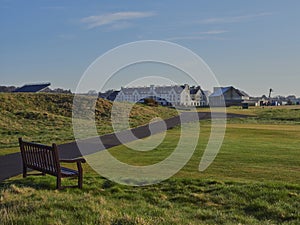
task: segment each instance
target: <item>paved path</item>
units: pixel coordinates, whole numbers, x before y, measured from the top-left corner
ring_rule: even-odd
[[[84,140],[80,142],[85,151],[83,155],[87,155],[95,152],[111,148],[122,144],[117,137],[116,134],[109,134],[98,137],[91,138]],[[22,173],[22,164],[21,157],[20,153],[15,153],[3,156],[0,156],[0,181],[2,181],[13,176],[15,176]],[[195,121],[195,119],[199,120],[210,119],[212,114],[208,113],[197,113],[197,118],[196,115],[192,116],[192,112],[186,112],[182,114],[182,120],[181,122],[179,116],[168,119],[164,121],[168,129],[172,128],[178,125],[182,122],[189,122]],[[139,139],[147,137],[151,135],[151,133],[149,129],[149,125],[145,125],[131,130],[134,136],[132,136],[130,131],[123,131],[117,134],[124,140],[124,139],[128,142],[134,141],[136,138]],[[70,143],[62,144],[58,146],[59,150],[59,154],[60,158],[74,158],[82,156],[82,154],[79,150],[75,141]],[[164,131],[163,126],[161,126],[160,122],[156,122],[151,125],[152,134],[159,133]],[[247,117],[243,115],[232,114],[227,114],[227,118],[240,117]],[[103,145],[99,147],[99,137]],[[217,117],[223,117],[221,113]]]

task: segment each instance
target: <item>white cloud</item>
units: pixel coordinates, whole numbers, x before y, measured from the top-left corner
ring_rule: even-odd
[[[225,40],[225,38],[218,37],[206,36],[202,35],[204,36],[199,35],[201,36],[194,35],[196,36],[181,36],[171,37],[164,40],[168,41],[172,41],[185,40]]]
[[[212,24],[229,23],[235,23],[252,20],[253,19],[261,17],[273,15],[273,13],[265,12],[261,13],[253,14],[239,16],[227,17],[216,17],[205,19],[198,21],[201,24]]]
[[[170,41],[185,40],[202,40],[206,38],[205,36],[178,36],[174,37],[171,37],[164,40]]]
[[[120,22],[112,24],[111,25],[107,30],[109,31],[120,30],[129,28],[133,26],[133,24],[129,22],[125,21],[120,21]]]
[[[226,30],[207,30],[209,31],[205,31],[194,33],[193,35],[179,36],[167,38],[166,40],[170,41],[185,40],[209,40],[207,39],[216,40],[224,40],[224,38],[217,37],[217,35],[223,34],[229,32]]]
[[[118,12],[116,13],[104,14],[102,15],[85,17],[80,20],[82,24],[83,23],[86,24],[88,29],[90,29],[101,26],[108,25],[112,25],[112,27],[118,27],[118,23],[124,24],[120,26],[123,28],[126,23],[128,27],[128,20],[132,20],[137,19],[151,17],[155,15],[155,13],[151,12]]]
[[[208,31],[198,32],[198,34],[207,35],[216,35],[225,33],[229,32],[226,30],[210,30]]]

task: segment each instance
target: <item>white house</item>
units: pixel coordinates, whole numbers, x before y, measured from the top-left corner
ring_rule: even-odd
[[[147,98],[151,98],[155,100],[162,105],[185,106],[207,106],[207,99],[203,91],[199,86],[195,87],[191,87],[186,84],[184,85],[158,86],[151,85],[148,87],[122,87],[115,99],[116,101],[139,102],[143,102],[143,100]]]
[[[194,106],[200,106],[205,107],[203,106],[208,106],[208,97],[207,99],[205,92],[199,87],[201,86],[193,87],[195,86],[191,87],[190,88],[191,105]]]

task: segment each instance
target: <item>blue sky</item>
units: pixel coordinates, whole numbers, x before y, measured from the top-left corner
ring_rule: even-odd
[[[162,0],[143,1],[139,0],[125,1],[108,1],[100,0],[96,1],[46,0],[0,0],[0,85],[11,85],[20,86],[25,83],[51,81],[52,88],[61,87],[74,90],[87,67],[97,58],[109,50],[125,43],[142,40],[161,40],[174,42],[190,49],[201,57],[211,68],[222,86],[232,85],[243,90],[254,96],[260,96],[268,93],[269,88],[274,88],[274,95],[285,95],[294,94],[300,97],[300,31],[299,27],[300,19],[300,1],[294,0],[279,1],[275,0],[246,1],[242,0],[210,1],[192,0]]]

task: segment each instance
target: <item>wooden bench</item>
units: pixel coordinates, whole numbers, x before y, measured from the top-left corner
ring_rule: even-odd
[[[75,187],[82,188],[83,174],[81,163],[85,163],[85,159],[81,158],[71,159],[59,159],[57,144],[53,144],[50,146],[29,142],[23,141],[22,138],[19,138],[19,143],[22,157],[23,167],[23,177],[25,178],[27,175],[27,168],[39,171],[44,175],[47,174],[52,175],[57,177],[56,188],[61,189],[68,187]],[[65,177],[78,177],[78,185],[74,186],[61,186],[61,178]],[[66,167],[62,167],[60,163],[77,163],[77,171]]]

